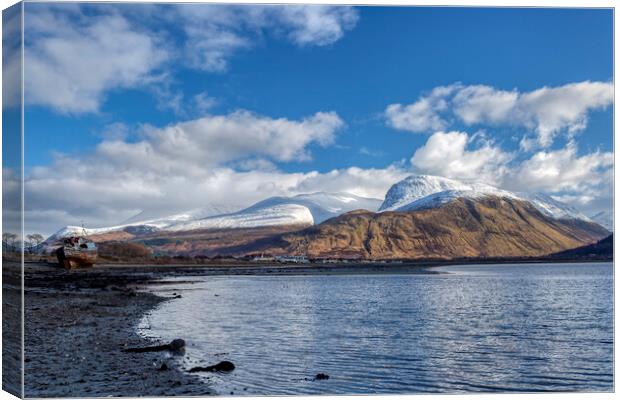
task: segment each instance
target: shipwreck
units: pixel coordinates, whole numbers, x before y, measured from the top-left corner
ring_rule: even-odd
[[[90,267],[94,265],[97,259],[97,246],[93,241],[87,238],[85,233],[81,236],[73,236],[64,238],[62,246],[55,251],[60,265],[68,269],[83,267]]]

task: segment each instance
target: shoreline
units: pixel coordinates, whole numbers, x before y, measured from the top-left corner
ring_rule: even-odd
[[[417,273],[431,274],[438,273],[428,269],[435,267],[458,265],[480,265],[491,264],[495,265],[544,264],[613,263],[613,259],[598,258],[586,259],[535,258],[529,259],[518,258],[516,259],[467,259],[445,260],[411,260],[399,262],[378,262],[369,261],[361,262],[357,261],[326,263],[285,263],[269,262],[235,261],[221,263],[182,263],[162,264],[143,262],[132,262],[118,263],[100,262],[93,268],[83,268],[70,270],[75,273],[87,271],[134,274],[138,275],[145,274],[150,278],[156,278],[154,274],[165,276],[170,275],[204,275],[208,276],[219,275],[285,275],[300,274],[304,275],[327,274]],[[32,261],[25,261],[25,266],[34,266],[55,269],[59,268],[56,262]]]
[[[122,349],[128,347],[141,347],[160,344],[141,337],[135,330],[143,315],[169,299],[138,289],[145,284],[157,284],[144,276],[110,271],[68,271],[41,266],[35,267],[27,265],[25,274],[26,284],[25,296],[26,324],[25,337],[26,355],[25,362],[25,397],[72,397],[129,396],[165,396],[189,394],[200,395],[213,394],[210,388],[197,376],[185,373],[178,368],[174,359],[184,355],[173,355],[168,351],[148,353],[123,353]],[[159,370],[165,362],[167,369]]]
[[[264,265],[231,267],[191,266],[100,265],[87,269],[67,270],[52,264],[27,262],[25,266],[25,337],[26,357],[24,361],[26,381],[25,397],[97,397],[122,395],[128,397],[186,395],[196,396],[217,394],[203,379],[180,369],[180,355],[174,355],[167,351],[150,353],[123,353],[124,348],[158,345],[163,343],[141,336],[136,330],[143,316],[164,302],[175,298],[153,293],[151,289],[158,286],[167,287],[190,282],[182,279],[170,282],[165,279],[201,276],[251,275],[256,276],[281,275],[327,275],[331,274],[392,273],[429,274],[434,273],[421,266],[376,267],[355,265],[321,267],[305,265],[274,266],[268,267]],[[165,371],[159,371],[165,362]]]

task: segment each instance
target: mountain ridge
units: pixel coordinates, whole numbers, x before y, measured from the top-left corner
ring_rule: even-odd
[[[315,224],[342,213],[356,209],[365,208],[375,212],[381,203],[380,199],[368,198],[342,192],[314,192],[287,197],[283,196],[270,197],[238,211],[215,215],[208,215],[204,217],[194,218],[204,211],[178,213],[157,219],[138,221],[108,227],[83,229],[77,226],[66,226],[49,237],[45,242],[53,242],[63,237],[74,235],[81,235],[84,230],[87,235],[100,235],[123,231],[132,228],[150,231],[160,230],[173,232],[187,230],[209,229],[266,227],[275,225],[290,226],[305,226]]]
[[[317,258],[399,259],[436,258],[542,256],[591,243],[609,234],[605,229],[594,223],[575,219],[566,221],[554,219],[542,213],[529,202],[495,196],[487,196],[479,199],[459,198],[436,208],[407,211],[386,211],[378,213],[359,211],[344,214],[298,232],[286,233],[273,240],[287,244],[279,246],[259,245],[253,250],[251,246],[238,250],[304,255]]]
[[[85,230],[96,241],[130,241],[149,246],[155,254],[178,255],[225,255],[242,256],[259,253],[272,253],[276,255],[305,255],[316,258],[390,259],[516,257],[539,257],[587,245],[610,233],[574,209],[545,194],[506,191],[483,183],[473,183],[427,175],[412,175],[390,186],[383,201],[340,192],[317,192],[286,197],[278,196],[268,198],[236,212],[197,218],[201,213],[180,213],[141,225],[131,225]],[[80,227],[68,227],[56,233],[56,240],[64,235],[82,232]]]
[[[557,219],[572,218],[590,221],[590,219],[577,210],[543,193],[513,192],[498,188],[485,183],[475,182],[467,182],[431,175],[412,175],[392,185],[387,193],[379,211],[410,211],[418,209],[432,208],[458,198],[465,197],[474,199],[489,196],[495,196],[528,201],[545,214]]]

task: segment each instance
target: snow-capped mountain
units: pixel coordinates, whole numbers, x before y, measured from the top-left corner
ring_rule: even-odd
[[[126,225],[120,225],[108,227],[96,228],[84,228],[80,226],[75,226],[69,225],[64,227],[46,239],[44,243],[51,244],[65,237],[86,235],[88,236],[120,231],[127,229],[141,230],[142,232],[153,231],[159,229],[157,225],[141,224],[128,224]]]
[[[541,193],[511,192],[482,183],[470,183],[436,176],[424,175],[412,175],[393,185],[388,191],[379,211],[409,211],[436,207],[458,198],[479,198],[487,196],[494,196],[529,201],[541,212],[546,215],[558,219],[578,219],[588,221],[591,220],[576,209],[556,200],[549,196]]]
[[[471,198],[492,195],[503,197],[518,198],[514,193],[499,189],[489,185],[481,183],[467,183],[455,180],[437,176],[425,175],[412,175],[393,185],[388,191],[382,204],[378,211],[408,211],[417,209],[434,207],[459,197],[467,197]]]
[[[167,227],[166,230],[173,231],[184,231],[200,229],[248,228],[275,226],[308,226],[313,224],[313,217],[308,208],[300,205],[292,204],[277,204],[272,206],[258,207],[253,206],[247,209],[238,212],[178,223]]]
[[[351,211],[361,209],[372,211],[377,211],[382,202],[380,199],[368,198],[353,195],[346,193],[337,193],[318,192],[309,194],[302,194],[291,197],[272,197],[257,203],[249,208],[248,210],[283,204],[293,204],[305,207],[309,210],[312,215],[315,224],[319,224],[325,220],[342,214]]]
[[[602,211],[600,212],[595,214],[590,217],[591,220],[599,224],[607,229],[611,232],[613,232],[614,224],[613,216],[613,212],[611,211]]]
[[[457,198],[477,198],[492,196],[528,201],[545,215],[558,219],[576,219],[587,221],[592,221],[577,210],[545,194],[506,191],[484,183],[468,182],[428,175],[412,175],[393,185],[388,191],[384,200],[361,197],[346,193],[334,193],[320,192],[289,197],[270,197],[238,212],[231,209],[209,207],[154,219],[154,215],[143,212],[119,225],[107,227],[85,229],[86,235],[97,235],[113,232],[123,231],[135,234],[151,233],[157,231],[185,231],[203,229],[248,228],[279,226],[308,226],[321,223],[329,219],[354,210],[382,211],[411,211],[438,207]],[[50,237],[46,242],[50,243],[63,237],[83,234],[83,228],[75,226],[67,226]],[[600,215],[599,220],[604,219],[604,215]],[[609,228],[611,224],[601,224]]]
[[[318,192],[310,194],[302,194],[291,197],[272,197],[259,202],[243,210],[233,213],[188,221],[168,226],[166,230],[180,230],[226,228],[242,228],[281,225],[309,225],[321,223],[325,220],[352,210],[361,209],[376,211],[381,203],[379,199],[366,198],[344,193],[334,193]]]
[[[393,185],[386,194],[384,201],[341,193],[320,192],[289,197],[271,197],[238,211],[210,215],[209,209],[192,211],[159,218],[154,214],[143,213],[116,226],[84,230],[97,242],[124,241],[144,243],[156,253],[172,255],[230,255],[239,256],[253,254],[305,254],[311,257],[379,259],[399,259],[460,257],[517,257],[546,255],[588,244],[607,236],[609,232],[604,227],[592,222],[578,211],[544,194],[506,191],[486,184],[465,182],[436,176],[413,175]],[[82,234],[82,227],[67,226],[49,238],[44,244],[51,252],[62,237]],[[468,198],[476,201],[451,203],[450,208],[441,206],[458,198]],[[247,230],[235,231],[229,228],[242,228]],[[315,224],[314,229],[302,229]],[[464,224],[473,228],[463,229]]]
[[[89,235],[95,235],[124,230],[125,229],[139,229],[143,231],[152,231],[160,229],[165,229],[171,226],[198,219],[224,213],[229,213],[239,208],[233,207],[214,207],[211,206],[203,208],[161,217],[158,217],[156,213],[144,211],[128,219],[117,225],[99,228],[85,228],[78,226],[66,226],[49,237],[46,242],[50,243],[65,237],[80,235],[84,234]]]
[[[363,209],[376,212],[381,203],[381,199],[366,198],[346,193],[334,193],[318,192],[309,194],[302,194],[291,197],[272,197],[259,202],[243,210],[212,215],[213,208],[197,210],[156,219],[151,219],[142,213],[116,226],[100,228],[89,228],[84,230],[87,235],[94,235],[123,230],[135,230],[139,229],[143,231],[156,230],[179,231],[201,229],[248,228],[281,225],[310,225],[319,223],[325,220],[352,210]],[[54,241],[67,236],[83,234],[82,227],[74,226],[67,226],[50,237],[47,242]]]
[[[152,210],[145,210],[122,222],[119,226],[147,225],[164,227],[179,222],[188,221],[219,215],[233,213],[243,208],[242,206],[228,205],[207,205],[207,206],[192,210],[180,212],[170,215],[171,214],[164,215],[160,212]]]

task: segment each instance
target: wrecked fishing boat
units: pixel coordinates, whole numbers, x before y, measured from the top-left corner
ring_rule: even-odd
[[[97,259],[97,247],[95,243],[84,235],[85,236],[72,236],[63,239],[63,246],[56,250],[56,254],[60,265],[68,269],[83,267],[90,267],[94,265]]]

